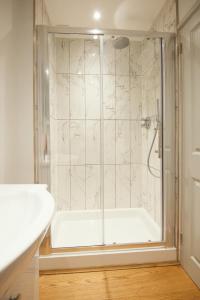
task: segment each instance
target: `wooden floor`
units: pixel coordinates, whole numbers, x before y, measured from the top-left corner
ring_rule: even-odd
[[[42,275],[40,278],[40,300],[107,300],[111,299],[126,300],[130,299],[135,300],[200,300],[200,291],[186,274],[180,266],[169,266],[167,267],[157,267],[133,269],[102,271],[66,274],[48,275]]]

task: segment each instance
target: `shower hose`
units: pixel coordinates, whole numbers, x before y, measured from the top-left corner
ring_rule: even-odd
[[[158,123],[157,125],[154,129],[155,133],[154,131],[154,135],[151,145],[148,155],[147,162],[147,166],[149,171],[152,176],[156,178],[160,178],[160,176],[159,176],[152,171],[152,167],[150,165],[150,160],[152,152],[152,151],[155,141],[158,130]]]

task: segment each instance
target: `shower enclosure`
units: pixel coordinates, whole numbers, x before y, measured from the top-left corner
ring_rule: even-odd
[[[98,249],[95,247],[130,248],[135,245],[146,246],[174,246],[175,240],[175,106],[174,89],[175,85],[174,64],[174,37],[168,34],[115,31],[97,31],[38,27],[38,62],[40,66],[37,75],[37,114],[36,126],[38,131],[36,148],[37,156],[37,178],[39,182],[47,182],[56,202],[56,211],[48,239],[48,248],[56,252],[77,249]]]

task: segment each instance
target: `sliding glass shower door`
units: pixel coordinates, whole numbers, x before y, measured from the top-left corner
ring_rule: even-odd
[[[162,108],[163,97],[162,38],[133,37],[113,35],[89,35],[48,33],[48,47],[49,67],[48,71],[49,85],[50,119],[50,130],[51,192],[55,198],[57,210],[51,228],[51,243],[53,248],[57,248],[104,245],[119,245],[162,241],[163,216],[162,195]]]
[[[102,174],[102,150],[101,146],[102,140],[102,104],[100,38],[97,36],[92,36],[65,34],[61,35],[57,34],[49,34],[50,81],[50,99],[51,107],[50,111],[51,135],[51,191],[56,199],[57,211],[52,227],[52,242],[54,247],[71,247],[97,245],[103,245],[103,205]]]
[[[161,46],[162,40],[158,38],[131,37],[107,35],[103,39],[103,98],[104,142],[104,158],[103,162],[104,174],[104,241],[105,245],[144,243],[161,241],[162,237],[162,121],[160,113],[162,109],[162,99]]]

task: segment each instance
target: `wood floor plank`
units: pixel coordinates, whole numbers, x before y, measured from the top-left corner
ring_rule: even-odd
[[[134,269],[91,272],[66,274],[48,275],[42,275],[40,278],[40,300],[121,300],[200,300],[200,291],[186,274],[180,266],[171,266],[167,267],[158,267]]]

